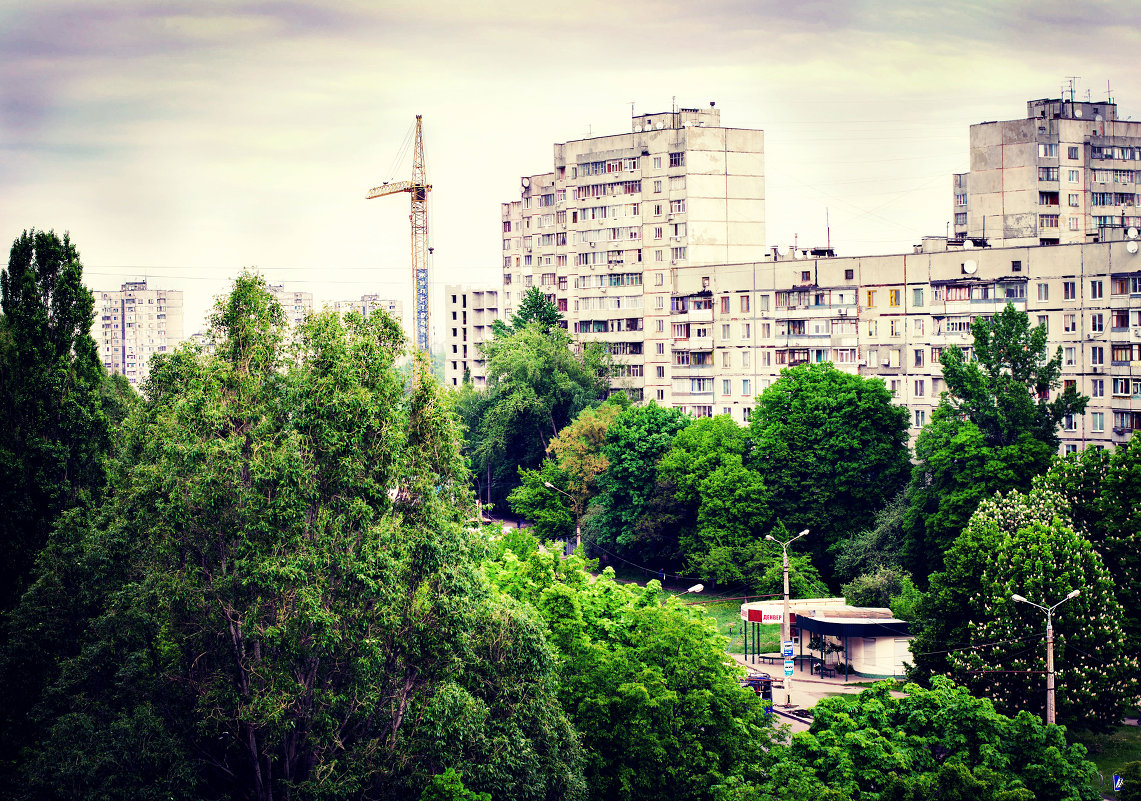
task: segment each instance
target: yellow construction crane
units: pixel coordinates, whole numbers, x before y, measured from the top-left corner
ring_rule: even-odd
[[[416,115],[412,177],[410,181],[389,182],[370,189],[365,199],[371,199],[401,192],[408,192],[411,197],[412,262],[416,316],[416,347],[429,354],[430,343],[428,277],[428,256],[430,249],[427,244],[428,239],[427,194],[432,188],[426,181],[422,133],[422,115]]]

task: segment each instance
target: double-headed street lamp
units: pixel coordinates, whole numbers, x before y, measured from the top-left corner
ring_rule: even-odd
[[[554,490],[569,498],[571,501],[575,517],[576,543],[576,551],[581,545],[581,534],[580,521],[579,504],[577,499],[569,493],[557,487],[548,481],[544,481],[544,486]]]
[[[783,552],[783,575],[784,605],[781,629],[781,648],[783,652],[784,643],[791,639],[790,615],[790,608],[789,597],[790,593],[789,582],[789,569],[788,546],[793,542],[809,533],[809,529],[805,529],[784,543],[770,535],[766,535],[765,539],[780,544]],[[786,707],[791,707],[791,690],[792,676],[788,674],[785,678],[786,698]]]
[[[1046,724],[1056,724],[1055,701],[1055,684],[1052,616],[1053,611],[1067,601],[1079,596],[1081,591],[1075,589],[1059,602],[1050,607],[1046,607],[1030,601],[1018,594],[1011,595],[1012,600],[1033,606],[1045,612],[1047,620],[1046,631],[1047,659],[1047,680]]]

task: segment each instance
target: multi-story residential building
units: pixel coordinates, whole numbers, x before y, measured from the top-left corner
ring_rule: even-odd
[[[138,387],[148,375],[150,358],[153,354],[171,351],[183,340],[183,292],[176,290],[148,289],[146,280],[123,283],[119,291],[96,292],[97,312],[92,333],[99,347],[100,356],[107,371],[124,375],[132,385]]]
[[[382,309],[393,318],[404,328],[404,303],[400,300],[383,298],[377,294],[364,294],[358,299],[351,300],[333,301],[326,305],[339,315],[343,315],[351,311],[356,311],[366,318],[375,310]]]
[[[1141,423],[1141,259],[1137,240],[1054,247],[948,249],[933,238],[911,255],[839,258],[784,258],[754,263],[673,269],[668,336],[647,336],[647,347],[669,356],[647,381],[647,397],[698,416],[727,413],[740,422],[746,421],[755,396],[777,379],[784,366],[829,361],[839,369],[881,379],[910,410],[913,437],[927,421],[945,386],[938,358],[951,345],[971,350],[970,322],[977,316],[992,317],[1009,303],[1028,313],[1032,324],[1046,324],[1050,349],[1062,348],[1062,381],[1091,398],[1085,414],[1064,420],[1061,435],[1066,452],[1091,443],[1100,446],[1123,443]]]
[[[564,314],[573,335],[606,341],[629,392],[639,398],[649,384],[647,366],[655,373],[668,359],[666,352],[644,352],[650,332],[664,333],[670,314],[670,292],[666,277],[671,270],[689,265],[726,264],[762,258],[765,251],[763,131],[720,127],[720,110],[711,107],[634,116],[631,132],[555,144],[553,171],[522,178],[520,200],[502,204],[503,306],[507,316],[528,288],[537,285]]]
[[[492,324],[495,319],[504,319],[500,305],[500,287],[476,287],[464,285],[446,285],[445,290],[445,334],[444,383],[448,386],[458,386],[468,379],[477,388],[487,388],[486,361],[479,346],[493,337]]]
[[[267,288],[274,296],[284,311],[287,319],[291,325],[298,325],[314,307],[313,292],[287,290],[284,284],[269,284]]]
[[[970,127],[970,172],[953,176],[955,233],[996,246],[1024,246],[1090,242],[1106,238],[1105,229],[1141,228],[1141,122],[1119,120],[1115,102],[1083,102],[1070,99],[1044,99],[1028,101],[1026,119],[980,123]]]

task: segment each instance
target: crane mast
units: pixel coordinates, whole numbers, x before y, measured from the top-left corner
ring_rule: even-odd
[[[383,184],[370,190],[366,197],[371,199],[401,192],[409,193],[411,200],[410,220],[411,224],[412,260],[416,322],[415,345],[427,354],[430,346],[428,260],[428,226],[427,203],[428,193],[433,188],[427,183],[424,157],[422,131],[422,115],[416,115],[414,148],[411,180]]]

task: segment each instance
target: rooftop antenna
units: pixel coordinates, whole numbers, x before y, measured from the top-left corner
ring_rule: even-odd
[[[675,113],[677,112],[677,108],[676,95],[672,97],[672,112]]]
[[[1071,105],[1075,99],[1076,83],[1080,78],[1080,76],[1066,76],[1069,86],[1070,99]]]
[[[631,117],[632,119],[635,115],[635,101],[630,101],[631,113]]]
[[[830,221],[829,210],[826,206],[826,246],[829,251],[830,249]]]
[[[1107,102],[1113,104],[1113,98],[1110,85],[1110,82],[1107,78]]]

